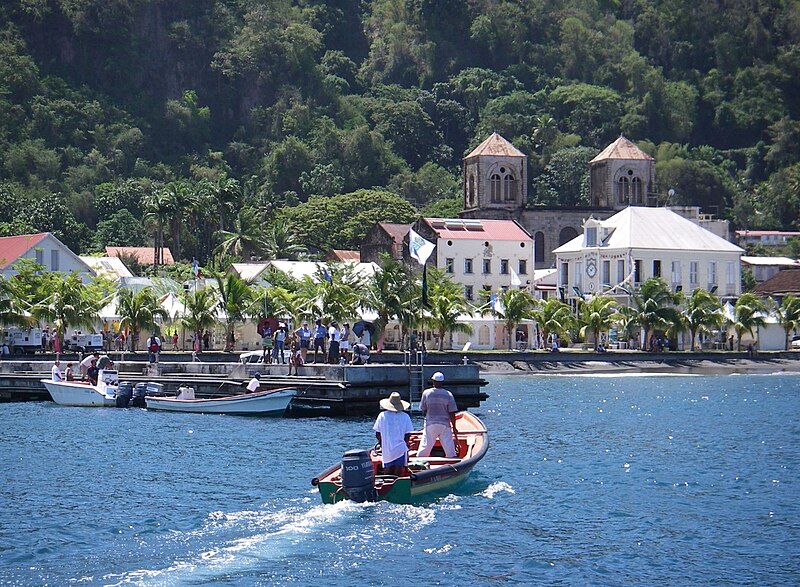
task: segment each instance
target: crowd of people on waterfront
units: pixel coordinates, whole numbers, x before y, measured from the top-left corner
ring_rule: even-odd
[[[370,330],[365,328],[358,337],[346,322],[341,325],[334,320],[324,325],[321,319],[317,319],[311,327],[308,321],[303,321],[297,329],[291,330],[285,322],[278,322],[274,330],[268,321],[263,324],[260,331],[262,354],[262,362],[266,364],[289,364],[289,373],[306,364],[347,364],[362,365],[368,363],[371,340]]]

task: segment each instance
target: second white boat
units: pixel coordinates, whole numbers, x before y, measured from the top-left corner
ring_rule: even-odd
[[[145,401],[148,409],[178,412],[215,414],[247,415],[260,416],[280,416],[285,413],[292,399],[298,391],[294,388],[281,388],[273,390],[207,399],[193,399],[146,396]]]

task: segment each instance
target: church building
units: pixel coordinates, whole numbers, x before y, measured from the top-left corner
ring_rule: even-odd
[[[556,260],[553,250],[582,234],[584,221],[590,217],[603,221],[628,206],[656,206],[660,204],[655,182],[654,159],[622,135],[589,162],[591,206],[581,207],[528,206],[527,156],[498,134],[494,133],[463,159],[464,210],[459,216],[472,219],[502,219],[515,220],[534,236],[534,265],[536,269],[555,267]],[[701,219],[698,208],[686,208],[678,212],[701,225]]]

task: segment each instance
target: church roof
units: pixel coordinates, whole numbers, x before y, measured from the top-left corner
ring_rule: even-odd
[[[511,157],[526,157],[526,155],[514,147],[511,143],[496,132],[493,132],[490,136],[465,157],[465,159],[483,155]]]
[[[718,236],[706,229],[667,208],[659,207],[639,207],[631,206],[604,220],[597,221],[599,226],[608,229],[608,235],[603,241],[601,246],[605,249],[634,249],[719,252],[744,252],[741,248]],[[555,254],[583,251],[584,234],[580,233],[577,237],[554,250]]]
[[[600,153],[590,161],[590,164],[606,160],[653,160],[653,158],[642,150],[631,141],[622,135],[619,138],[609,145]]]

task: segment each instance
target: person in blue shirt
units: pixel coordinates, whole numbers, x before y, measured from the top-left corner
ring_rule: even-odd
[[[315,324],[314,333],[314,359],[313,363],[317,364],[317,352],[321,349],[323,362],[325,362],[327,356],[326,353],[326,340],[328,332],[327,328],[322,323],[320,319],[318,319]]]

